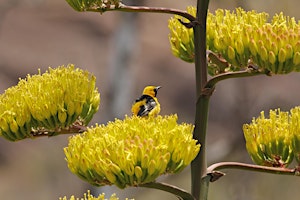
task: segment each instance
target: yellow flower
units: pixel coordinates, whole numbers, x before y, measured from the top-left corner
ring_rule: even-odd
[[[192,137],[193,126],[186,124],[177,124],[177,115],[163,116],[145,118],[141,118],[136,116],[127,117],[123,120],[118,119],[105,125],[97,125],[81,135],[71,136],[68,147],[64,149],[68,166],[72,173],[77,175],[84,180],[96,186],[109,185],[113,184],[121,188],[128,186],[137,186],[144,183],[152,182],[159,176],[166,173],[175,173],[179,172],[185,167],[190,164],[199,152],[200,146]]]
[[[294,157],[291,143],[292,135],[290,127],[289,113],[280,111],[280,108],[275,110],[270,110],[269,118],[265,118],[264,112],[261,112],[260,117],[252,120],[252,123],[243,125],[243,129],[246,142],[246,148],[252,159],[256,164],[277,167],[287,167],[292,161]]]
[[[177,16],[174,17],[169,20],[169,24],[168,26],[170,30],[169,39],[171,46],[172,52],[174,56],[178,57],[187,62],[194,62],[194,44],[193,29],[189,29],[182,25],[178,20],[179,19],[180,19],[184,22],[188,22],[185,18]],[[188,13],[194,15],[192,16],[196,16],[196,11],[194,7],[191,6],[187,8]]]
[[[79,125],[87,125],[94,114],[98,109],[100,101],[100,95],[95,87],[96,78],[88,72],[79,69],[75,69],[73,65],[68,65],[67,67],[61,66],[55,69],[50,68],[45,73],[31,76],[27,75],[26,79],[21,79],[17,85],[7,89],[0,97],[0,134],[7,139],[13,141],[20,140],[26,138],[31,138],[38,134],[46,134],[50,136],[57,134],[63,130],[69,130],[74,124]]]
[[[269,22],[269,17],[267,13],[258,13],[255,11],[249,11],[247,12],[238,7],[234,13],[227,10],[220,9],[216,10],[214,14],[209,12],[207,18],[207,48],[212,51],[219,54],[228,61],[230,65],[225,70],[221,69],[215,69],[215,63],[209,63],[209,71],[211,75],[214,75],[228,71],[238,71],[244,69],[250,63],[257,65],[261,71],[267,71],[276,74],[285,74],[294,71],[300,71],[300,23],[294,19],[283,15],[283,13],[277,14]],[[190,62],[194,62],[194,40],[193,29],[188,29],[178,21],[178,18],[184,21],[181,17],[176,16],[169,21],[170,36],[169,37],[173,54],[185,61]],[[195,16],[196,11],[196,7],[188,7],[187,12]]]
[[[292,135],[292,142],[291,140],[293,150],[295,157],[296,160],[299,166],[300,166],[300,108],[299,106],[294,108],[289,112],[291,112],[290,117],[291,128],[290,128]]]
[[[66,196],[62,198],[60,196],[59,200],[119,200],[119,198],[115,196],[117,195],[113,194],[112,193],[111,197],[107,198],[109,199],[105,198],[105,194],[103,193],[98,196],[99,197],[93,197],[95,196],[91,195],[89,190],[88,189],[87,193],[88,194],[84,193],[84,197],[79,199],[80,198],[75,198],[75,196],[73,195],[69,198],[66,197]],[[128,198],[125,199],[128,200]]]

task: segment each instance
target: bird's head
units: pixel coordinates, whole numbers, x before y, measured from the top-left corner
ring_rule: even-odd
[[[157,91],[162,87],[160,86],[146,86],[143,91],[143,95],[148,95],[152,97],[156,97],[157,93]]]

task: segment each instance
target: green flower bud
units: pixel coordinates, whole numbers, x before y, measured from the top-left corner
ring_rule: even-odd
[[[229,46],[228,47],[228,58],[231,60],[235,60],[235,51],[233,47]]]
[[[255,40],[252,39],[249,44],[249,48],[251,53],[254,57],[257,55],[258,50]]]
[[[236,47],[237,53],[241,55],[243,55],[245,50],[244,46],[243,41],[239,40],[237,40],[235,44],[237,45],[235,45]]]
[[[116,120],[105,125],[97,125],[82,134],[71,137],[68,146],[64,150],[69,169],[82,179],[94,185],[109,185],[113,184],[120,188],[128,186],[137,186],[144,183],[153,182],[159,176],[166,173],[177,173],[185,167],[189,165],[199,152],[200,146],[192,137],[193,126],[186,124],[177,124],[177,115],[172,115],[163,117],[161,116],[146,119],[134,116],[125,118],[124,120]]]
[[[10,131],[9,125],[4,117],[0,117],[0,122],[1,132],[5,132],[3,133],[8,132]]]
[[[300,64],[300,52],[296,52],[294,55],[293,60],[293,64],[297,66]]]
[[[140,166],[136,166],[134,172],[136,173],[134,173],[136,177],[138,180],[139,181],[141,181],[141,178],[143,174],[142,168]]]
[[[289,44],[287,44],[285,50],[286,48],[286,59],[294,58],[293,57],[293,49],[291,45]]]
[[[66,122],[67,116],[67,112],[64,110],[59,110],[58,113],[58,118],[61,124],[64,124]]]
[[[156,171],[157,170],[156,167],[157,164],[156,164],[155,160],[151,160],[148,164],[148,170],[147,168],[148,174],[149,176],[150,174],[150,176],[154,174]]]
[[[275,42],[272,42],[271,45],[270,49],[272,49],[272,53],[273,51],[276,56],[278,53],[278,48]]]
[[[285,62],[287,56],[286,51],[285,49],[281,48],[279,51],[278,57],[278,61],[281,63]]]
[[[20,140],[26,138],[31,138],[38,134],[48,135],[50,136],[58,134],[63,130],[69,130],[75,124],[87,125],[93,115],[98,109],[100,101],[100,96],[95,87],[95,77],[91,75],[87,72],[79,69],[74,69],[74,65],[68,65],[67,67],[61,66],[56,69],[49,68],[45,73],[31,76],[29,75],[23,80],[21,79],[17,85],[8,89],[0,97],[0,134],[7,139],[13,141]],[[83,105],[89,109],[83,113]]]
[[[9,124],[10,126],[10,130],[15,133],[18,133],[19,127],[17,123],[14,119],[12,119]]]
[[[113,172],[112,174],[112,171],[107,171],[105,174],[105,176],[107,179],[111,184],[115,184],[116,182],[116,177]]]
[[[266,48],[262,45],[259,46],[259,51],[260,55],[259,55],[262,61],[263,60],[264,61],[268,61],[268,52]]]
[[[269,62],[273,65],[276,61],[277,60],[275,55],[273,51],[270,51],[269,54],[268,58],[269,56]]]

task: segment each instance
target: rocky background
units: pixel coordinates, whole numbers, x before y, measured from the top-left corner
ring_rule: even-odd
[[[169,47],[167,21],[172,16],[155,14],[127,14],[116,12],[109,12],[101,15],[97,13],[76,13],[64,0],[0,0],[0,93],[4,92],[6,88],[17,84],[19,78],[24,78],[28,73],[35,74],[39,68],[44,72],[49,66],[55,67],[72,63],[95,74],[97,78],[97,85],[101,94],[101,108],[91,123],[104,123],[117,117],[122,118],[125,114],[129,114],[132,101],[139,96],[144,86],[151,84],[163,86],[158,95],[162,108],[161,114],[177,113],[180,121],[193,123],[195,98],[194,69],[192,64],[185,63],[172,55]],[[171,195],[149,189],[131,188],[121,191],[113,187],[95,188],[82,181],[69,172],[64,157],[63,148],[67,145],[69,136],[58,136],[51,138],[29,139],[13,143],[0,138],[0,199],[15,200],[19,199],[26,200],[52,200],[65,195],[69,196],[73,194],[80,198],[88,188],[95,194],[104,191],[109,195],[115,191],[121,200],[125,197],[140,199],[177,199]],[[299,86],[300,82],[300,74],[294,73],[287,75],[269,77],[263,76],[231,80],[219,83],[211,100],[208,133],[208,164],[220,161],[235,161],[252,162],[246,151],[241,126],[247,123],[262,110],[274,109],[279,107],[284,111],[300,104]],[[282,199],[299,200],[300,178],[232,170],[226,170],[227,175],[210,186],[209,199],[214,200],[228,199],[233,200],[258,200],[269,199],[278,200]],[[211,11],[218,8],[233,9],[239,5],[248,10],[266,11],[272,15],[281,11],[285,14],[300,19],[299,2],[295,0],[278,1],[274,0],[259,1],[231,0],[212,0],[210,6]],[[188,168],[179,175],[161,177],[162,180],[190,190],[190,173]],[[144,1],[144,5],[173,7],[183,9],[188,5],[195,5],[196,0],[177,1],[161,0]],[[125,46],[126,56],[120,60],[120,53]],[[133,23],[127,24],[126,20]],[[123,63],[119,69],[119,63]],[[142,4],[141,0],[136,3]]]

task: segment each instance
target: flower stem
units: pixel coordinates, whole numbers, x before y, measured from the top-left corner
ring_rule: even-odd
[[[297,175],[298,172],[297,169],[284,168],[274,167],[261,166],[259,165],[250,164],[235,162],[222,162],[211,165],[207,169],[207,175],[210,176],[210,181],[212,182],[216,180],[225,174],[219,173],[221,172],[216,172],[216,170],[226,169],[229,168],[234,169],[238,169],[252,171],[268,173],[286,175]],[[218,176],[217,177],[217,178],[214,177]]]
[[[207,166],[206,159],[206,132],[208,117],[209,102],[212,92],[213,88],[207,88],[212,91],[206,92],[205,87],[207,83],[207,71],[206,48],[206,21],[208,9],[209,0],[197,0],[197,12],[196,16],[198,23],[194,27],[194,33],[195,55],[195,65],[196,87],[197,101],[196,105],[195,126],[194,133],[193,137],[201,144],[201,149],[198,155],[192,163],[191,166],[192,191],[192,195],[197,199],[206,200],[207,198],[209,180],[201,178],[206,176],[206,170]]]
[[[182,189],[175,186],[160,182],[152,182],[148,183],[140,185],[138,186],[150,188],[157,189],[171,193],[177,196],[179,199],[184,200],[195,200],[195,198],[188,192]]]
[[[211,88],[215,87],[216,84],[221,81],[224,80],[232,78],[236,78],[249,77],[259,75],[263,75],[267,73],[257,70],[251,70],[247,69],[243,71],[229,72],[220,74],[215,76],[208,81],[205,87],[207,88]]]
[[[129,6],[122,4],[119,7],[115,8],[104,8],[106,9],[100,8],[91,8],[86,11],[97,12],[115,11],[132,12],[141,12],[154,13],[158,13],[173,14],[181,16],[191,21],[192,22],[196,20],[196,18],[187,12],[182,10],[170,8],[159,7],[155,7],[137,6]]]

